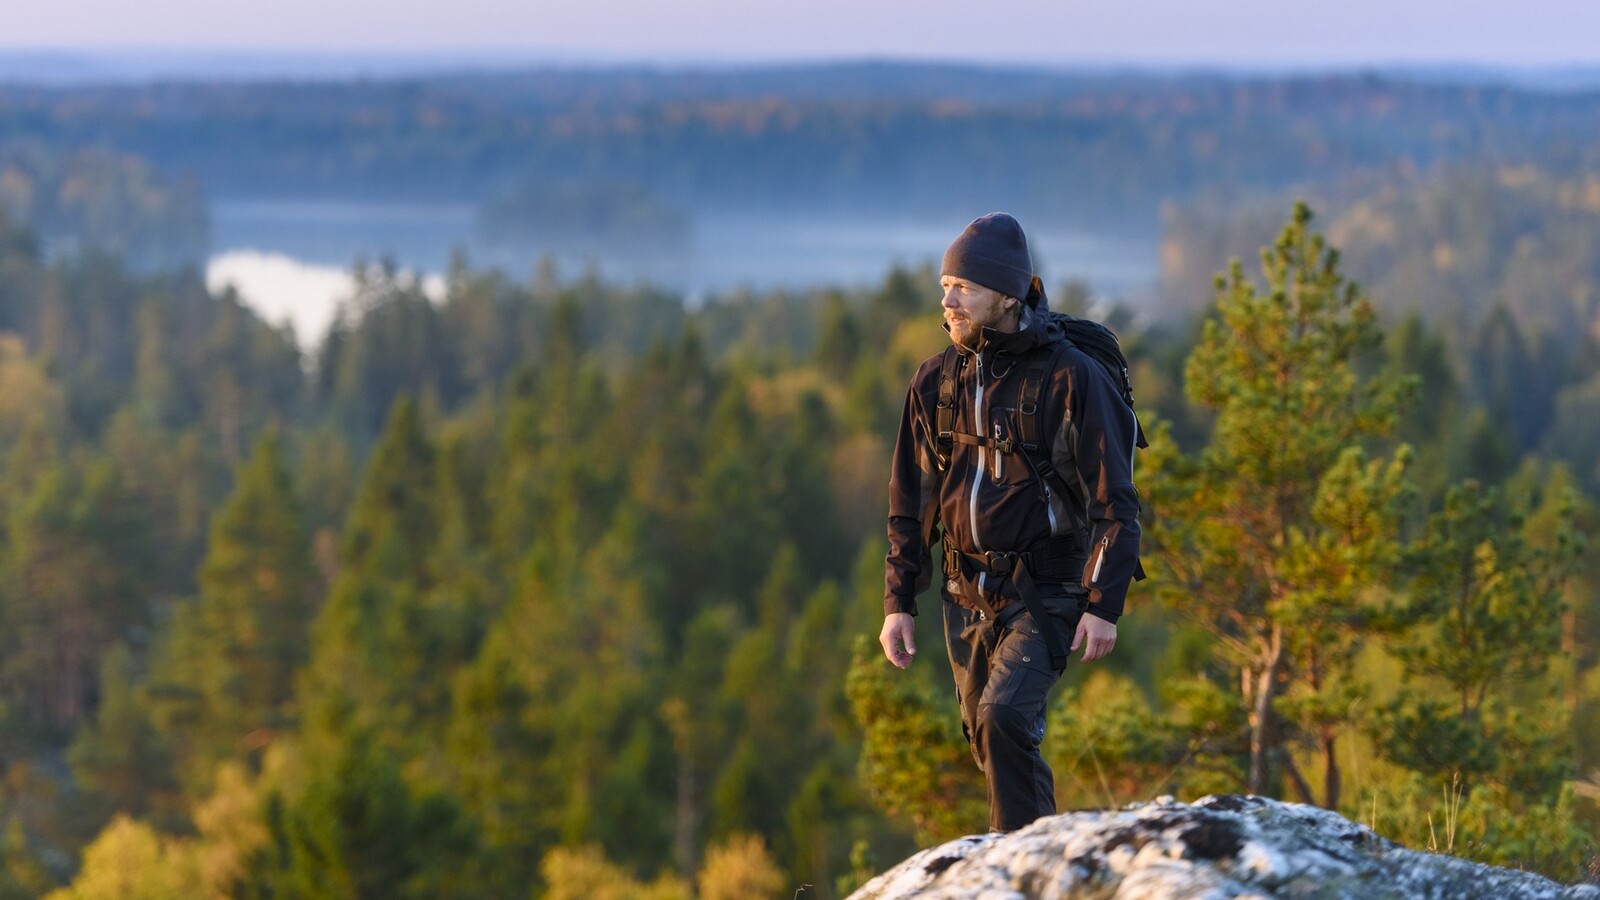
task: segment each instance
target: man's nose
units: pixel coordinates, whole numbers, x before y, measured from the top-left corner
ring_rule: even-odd
[[[948,309],[956,309],[958,305],[955,300],[955,291],[952,289],[944,292],[941,302],[941,306]]]

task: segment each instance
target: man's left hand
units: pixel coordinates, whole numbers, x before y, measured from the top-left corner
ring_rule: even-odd
[[[1116,643],[1116,624],[1085,612],[1080,618],[1070,650],[1075,652],[1080,646],[1084,647],[1082,661],[1086,663],[1094,661],[1110,653]]]

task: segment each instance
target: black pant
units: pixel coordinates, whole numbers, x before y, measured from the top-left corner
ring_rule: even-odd
[[[1049,692],[1062,673],[1052,668],[1048,646],[1027,610],[1018,602],[1001,611],[998,627],[976,613],[945,598],[943,606],[946,643],[959,697],[963,728],[979,768],[985,773],[988,791],[991,831],[1013,831],[1056,811],[1052,773],[1038,749],[1045,733],[1045,710]],[[1065,646],[1069,647],[1081,613],[1078,596],[1059,594],[1040,598]]]

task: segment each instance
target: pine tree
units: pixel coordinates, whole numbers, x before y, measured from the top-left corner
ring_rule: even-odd
[[[1571,527],[1571,502],[1548,511],[1549,543],[1540,548],[1527,543],[1521,516],[1508,515],[1497,492],[1469,481],[1450,490],[1443,509],[1430,518],[1425,534],[1409,553],[1410,589],[1395,615],[1403,629],[1393,649],[1404,665],[1405,686],[1384,710],[1377,727],[1387,758],[1439,780],[1459,772],[1469,788],[1489,778],[1527,802],[1552,801],[1571,769],[1565,739],[1570,706],[1543,701],[1556,686],[1549,677],[1551,662],[1561,651],[1564,587],[1580,547]]]
[[[1191,399],[1217,415],[1212,439],[1197,459],[1185,459],[1159,441],[1149,459],[1156,477],[1145,479],[1156,516],[1152,536],[1169,578],[1163,590],[1175,608],[1205,628],[1249,718],[1249,754],[1245,787],[1252,792],[1276,792],[1285,775],[1303,802],[1316,800],[1291,751],[1300,744],[1318,751],[1324,769],[1323,804],[1338,807],[1341,777],[1334,744],[1360,700],[1360,686],[1350,678],[1349,664],[1361,644],[1373,589],[1381,585],[1394,548],[1397,510],[1406,497],[1402,454],[1391,463],[1365,459],[1363,443],[1390,432],[1409,381],[1358,377],[1354,360],[1381,339],[1369,301],[1338,270],[1338,253],[1310,228],[1311,211],[1299,204],[1276,242],[1261,252],[1266,291],[1259,291],[1236,261],[1217,282],[1217,312],[1188,360],[1187,386]]]

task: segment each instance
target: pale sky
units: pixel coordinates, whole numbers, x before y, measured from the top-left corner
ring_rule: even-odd
[[[1600,0],[1094,0],[1016,0],[1012,2],[957,2],[953,0],[813,0],[806,2],[743,0],[279,0],[253,4],[225,4],[210,0],[19,0],[4,14],[0,50],[170,50],[358,54],[413,53],[466,54],[558,61],[754,61],[881,57],[964,63],[1207,65],[1274,67],[1457,63],[1510,67],[1600,65]]]

